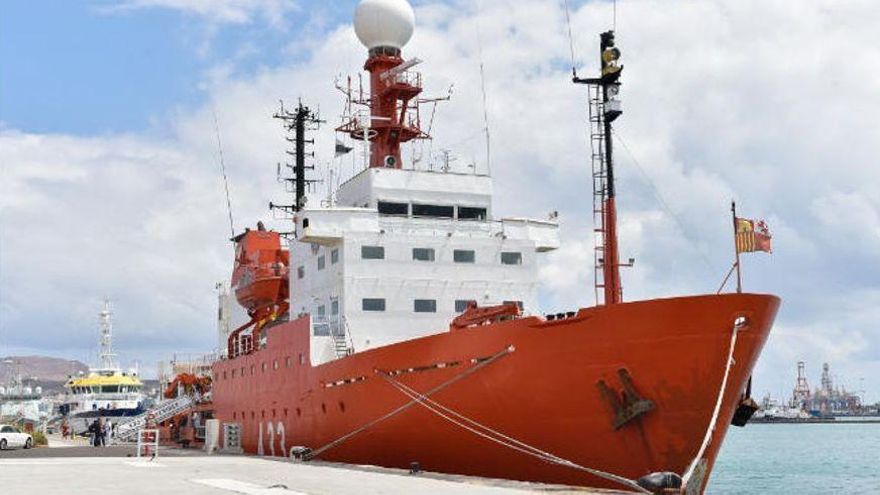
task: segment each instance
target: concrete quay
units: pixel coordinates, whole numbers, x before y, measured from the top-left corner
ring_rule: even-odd
[[[101,448],[65,444],[56,440],[52,447],[0,452],[0,472],[2,476],[3,495],[124,495],[180,493],[190,495],[334,495],[339,494],[376,495],[447,494],[451,495],[598,494],[606,495],[624,492],[595,490],[423,472],[415,476],[403,470],[318,462],[294,463],[287,460],[249,456],[218,455],[208,456],[197,450],[161,449],[159,457],[152,461],[136,459],[134,446],[117,446]]]

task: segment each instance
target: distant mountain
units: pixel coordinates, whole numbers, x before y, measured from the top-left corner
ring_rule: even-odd
[[[65,382],[70,375],[74,375],[80,372],[88,373],[88,366],[81,362],[74,360],[41,356],[9,356],[0,358],[0,385],[4,384],[11,380],[15,373],[19,373],[26,379],[35,380],[39,383],[52,382]]]

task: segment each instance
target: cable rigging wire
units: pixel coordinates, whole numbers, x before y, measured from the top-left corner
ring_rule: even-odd
[[[655,198],[668,216],[672,218],[681,233],[699,256],[711,274],[714,274],[714,270],[710,261],[703,251],[698,248],[696,240],[690,237],[681,219],[673,212],[655,184],[630,149],[626,142],[617,130],[612,129],[612,132],[628,155],[630,159],[645,181],[650,187]]]
[[[219,165],[224,184],[225,194],[226,199],[228,216],[230,225],[231,237],[235,237],[235,233],[232,210],[228,179],[226,171],[224,158],[217,114],[216,110],[212,105],[212,110],[214,122],[218,151]]]

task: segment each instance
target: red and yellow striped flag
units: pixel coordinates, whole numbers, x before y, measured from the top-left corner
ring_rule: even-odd
[[[761,251],[772,253],[771,241],[772,237],[766,224],[762,219],[758,221],[736,217],[735,222],[735,237],[736,249],[738,253]]]

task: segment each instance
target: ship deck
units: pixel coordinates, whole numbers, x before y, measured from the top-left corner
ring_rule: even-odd
[[[0,451],[0,470],[3,474],[3,493],[11,495],[36,493],[33,480],[39,480],[39,493],[51,495],[75,493],[85,495],[184,493],[188,495],[219,495],[242,494],[248,495],[387,494],[440,493],[454,495],[574,494],[581,495],[596,494],[609,495],[627,492],[581,489],[559,486],[423,472],[415,476],[401,470],[318,462],[304,464],[275,459],[233,455],[205,455],[198,450],[162,449],[155,462],[134,459],[135,448],[131,446],[96,448],[50,439],[50,448]]]

